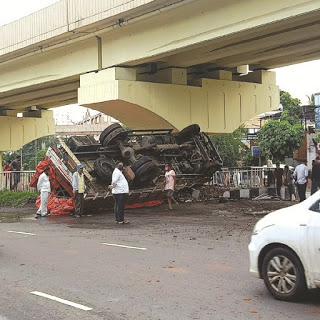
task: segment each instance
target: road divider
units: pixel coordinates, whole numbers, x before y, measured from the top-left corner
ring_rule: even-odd
[[[64,304],[80,309],[86,311],[92,310],[92,308],[79,304],[57,297],[44,293],[36,291],[32,291],[34,292],[29,292],[32,294],[49,299]]]
[[[104,245],[118,247],[132,249],[141,250],[145,250],[143,251],[147,250],[147,248],[143,248],[139,247],[129,246],[116,244],[106,243],[101,243]]]
[[[14,231],[6,231],[9,233],[13,233],[27,235],[35,236],[36,234],[24,232]]]

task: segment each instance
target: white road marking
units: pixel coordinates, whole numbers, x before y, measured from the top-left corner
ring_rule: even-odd
[[[147,248],[143,248],[131,246],[121,245],[115,244],[105,243],[101,243],[104,245],[119,247],[132,249],[143,250],[147,250]]]
[[[35,291],[29,293],[47,298],[51,300],[53,300],[70,306],[86,311],[92,310],[92,308],[84,306],[84,305],[79,304],[63,299],[50,295],[41,292]]]
[[[26,235],[30,235],[35,236],[36,234],[24,232],[12,231],[8,231],[6,232],[13,233]]]

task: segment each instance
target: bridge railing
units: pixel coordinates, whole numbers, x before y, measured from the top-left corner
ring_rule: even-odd
[[[36,188],[33,188],[29,186],[29,184],[35,172],[36,171],[0,171],[0,191],[7,189],[7,190],[18,191],[25,191],[36,192]]]
[[[247,168],[222,168],[222,170],[215,173],[213,177],[213,184],[219,187],[230,188],[257,188],[265,186],[274,186],[275,181],[274,176],[274,168],[256,167],[249,167]]]

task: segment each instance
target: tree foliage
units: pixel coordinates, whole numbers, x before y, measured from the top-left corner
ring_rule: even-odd
[[[277,160],[284,160],[285,156],[291,157],[294,150],[298,149],[301,145],[304,134],[304,129],[299,120],[302,113],[302,109],[300,105],[300,100],[291,97],[291,95],[287,92],[281,91],[280,101],[283,106],[284,110],[280,119],[281,120],[270,120],[258,131],[259,144],[262,155],[267,157],[271,155]]]
[[[294,150],[298,149],[301,145],[301,142],[304,137],[304,129],[301,124],[297,123],[293,125],[287,121],[283,120],[270,120],[258,131],[259,144],[262,155],[267,156],[272,155],[274,159],[279,160],[284,160],[285,156],[291,157]]]
[[[22,154],[22,167],[26,170],[35,170],[36,166],[43,158],[49,146],[55,138],[54,136],[46,136],[48,137],[43,137],[35,140],[23,146],[21,150],[5,152],[3,154],[3,164],[16,158],[16,156]]]
[[[232,133],[228,134],[220,134],[212,136],[211,138],[221,157],[223,161],[223,165],[227,167],[237,167],[240,161],[245,165],[253,165],[255,160],[251,156],[250,150],[242,141],[243,138],[244,140],[246,129],[242,126],[236,130]]]
[[[298,123],[302,115],[301,101],[299,99],[291,97],[290,93],[284,91],[280,91],[280,103],[282,104],[283,108],[283,112],[281,117],[281,121],[282,120],[288,121],[291,125]]]

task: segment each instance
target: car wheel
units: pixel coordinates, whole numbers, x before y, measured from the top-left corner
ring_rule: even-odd
[[[281,300],[290,301],[298,299],[303,294],[306,289],[306,283],[303,266],[295,253],[288,249],[284,248],[274,248],[265,255],[262,264],[262,275],[266,286],[269,291],[276,299]]]

